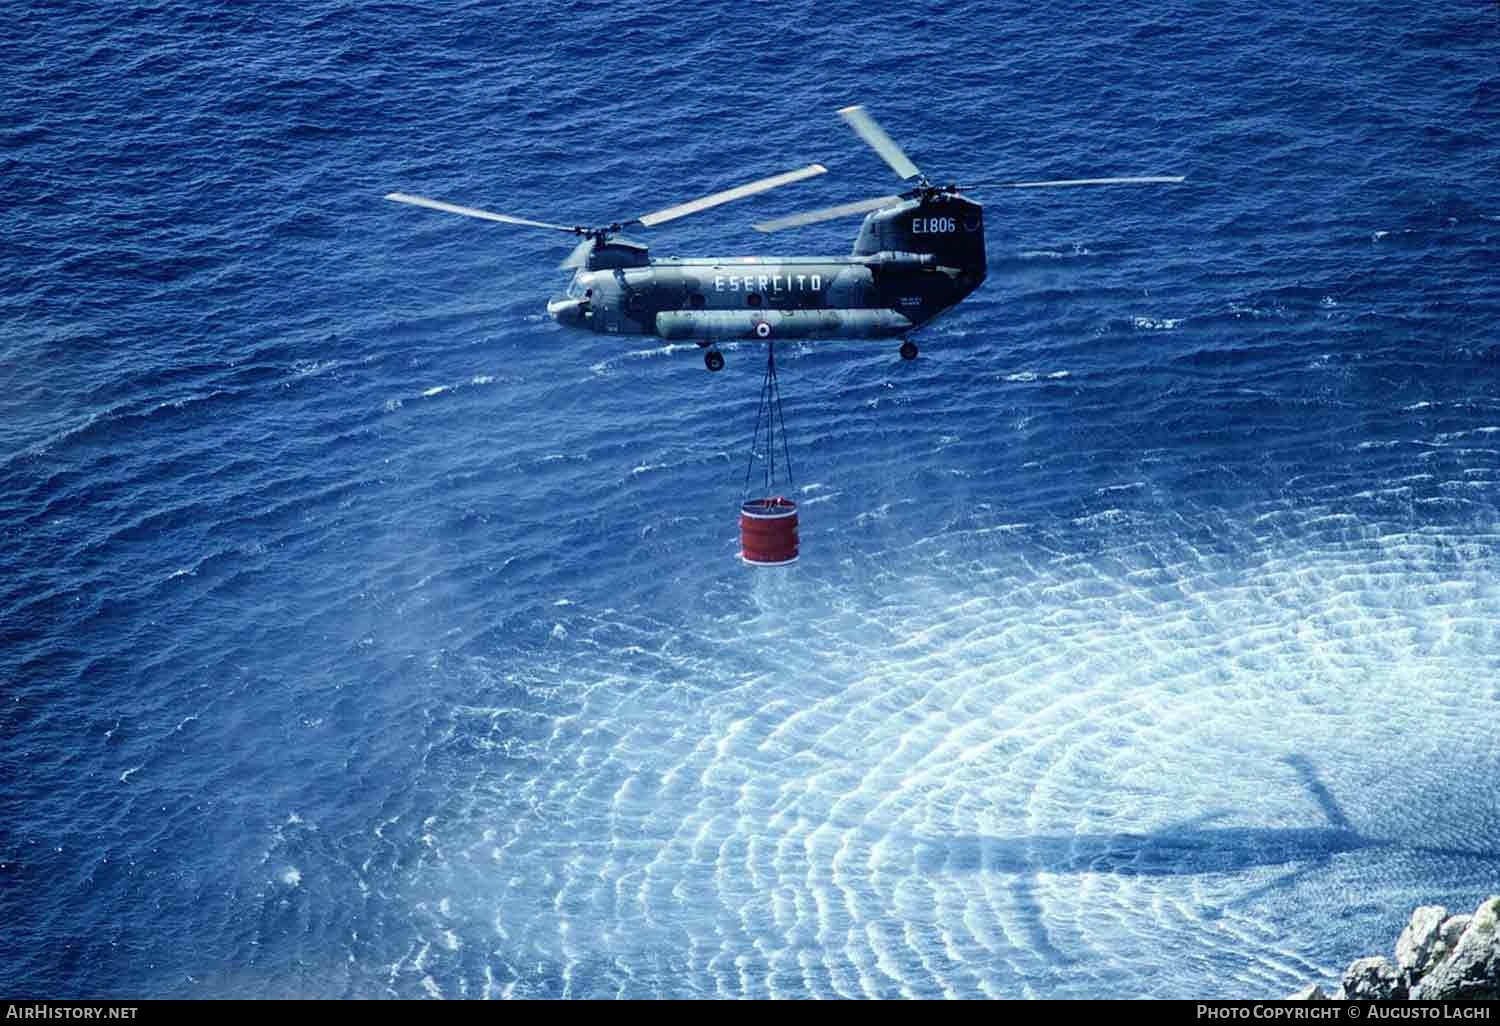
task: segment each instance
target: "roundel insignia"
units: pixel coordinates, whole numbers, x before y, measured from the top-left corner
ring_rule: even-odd
[[[971,231],[979,230],[981,221],[979,215],[971,215],[966,217],[964,222],[966,230]]]
[[[769,323],[762,321],[758,321],[755,326],[755,332],[758,337],[764,339],[769,337],[772,332]]]

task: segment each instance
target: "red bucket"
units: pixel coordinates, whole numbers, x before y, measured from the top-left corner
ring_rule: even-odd
[[[778,496],[748,500],[742,503],[740,515],[741,557],[746,563],[761,566],[785,565],[796,561],[799,553],[798,516],[796,501]]]

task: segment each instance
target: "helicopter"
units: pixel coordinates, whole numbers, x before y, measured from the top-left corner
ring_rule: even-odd
[[[692,340],[703,349],[707,370],[720,371],[725,363],[717,342],[900,338],[899,355],[907,361],[919,356],[912,334],[967,297],[985,281],[987,269],[982,206],[962,193],[982,189],[1024,189],[1183,182],[1183,175],[937,184],[928,178],[862,106],[840,108],[838,115],[903,180],[914,184],[904,192],[830,206],[753,225],[760,232],[775,232],[856,214],[866,214],[849,256],[650,258],[647,246],[619,235],[626,228],[654,226],[716,206],[826,173],[826,167],[815,163],[625,221],[600,226],[568,225],[532,220],[398,192],[388,193],[385,199],[481,219],[575,234],[582,239],[559,267],[575,272],[565,293],[547,303],[548,314],[562,327],[609,335],[647,335],[671,342]]]

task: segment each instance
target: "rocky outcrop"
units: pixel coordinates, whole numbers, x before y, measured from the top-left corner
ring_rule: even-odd
[[[1408,996],[1408,991],[1395,967],[1385,957],[1364,957],[1351,964],[1344,974],[1342,993],[1347,1000],[1380,1000],[1403,999]]]
[[[1430,968],[1420,979],[1418,996],[1424,999],[1500,1000],[1500,897],[1492,897],[1482,904],[1472,917],[1454,917],[1470,919],[1467,923],[1443,932],[1458,934],[1450,953]]]
[[[1422,906],[1415,911],[1408,926],[1404,929],[1396,944],[1396,959],[1403,978],[1410,984],[1427,972],[1430,967],[1446,953],[1447,946],[1442,939],[1442,929],[1446,916],[1446,909],[1441,906]]]
[[[1417,909],[1396,944],[1394,965],[1384,957],[1364,957],[1351,964],[1334,999],[1350,1000],[1500,1000],[1500,895],[1484,901],[1473,915],[1448,916],[1445,907],[1424,906]],[[1289,996],[1289,1000],[1327,1000],[1327,995],[1314,984]]]

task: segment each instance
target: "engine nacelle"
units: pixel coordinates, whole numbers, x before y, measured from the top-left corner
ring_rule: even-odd
[[[621,237],[617,237],[595,244],[587,258],[586,267],[589,271],[644,267],[650,264],[647,246]]]

